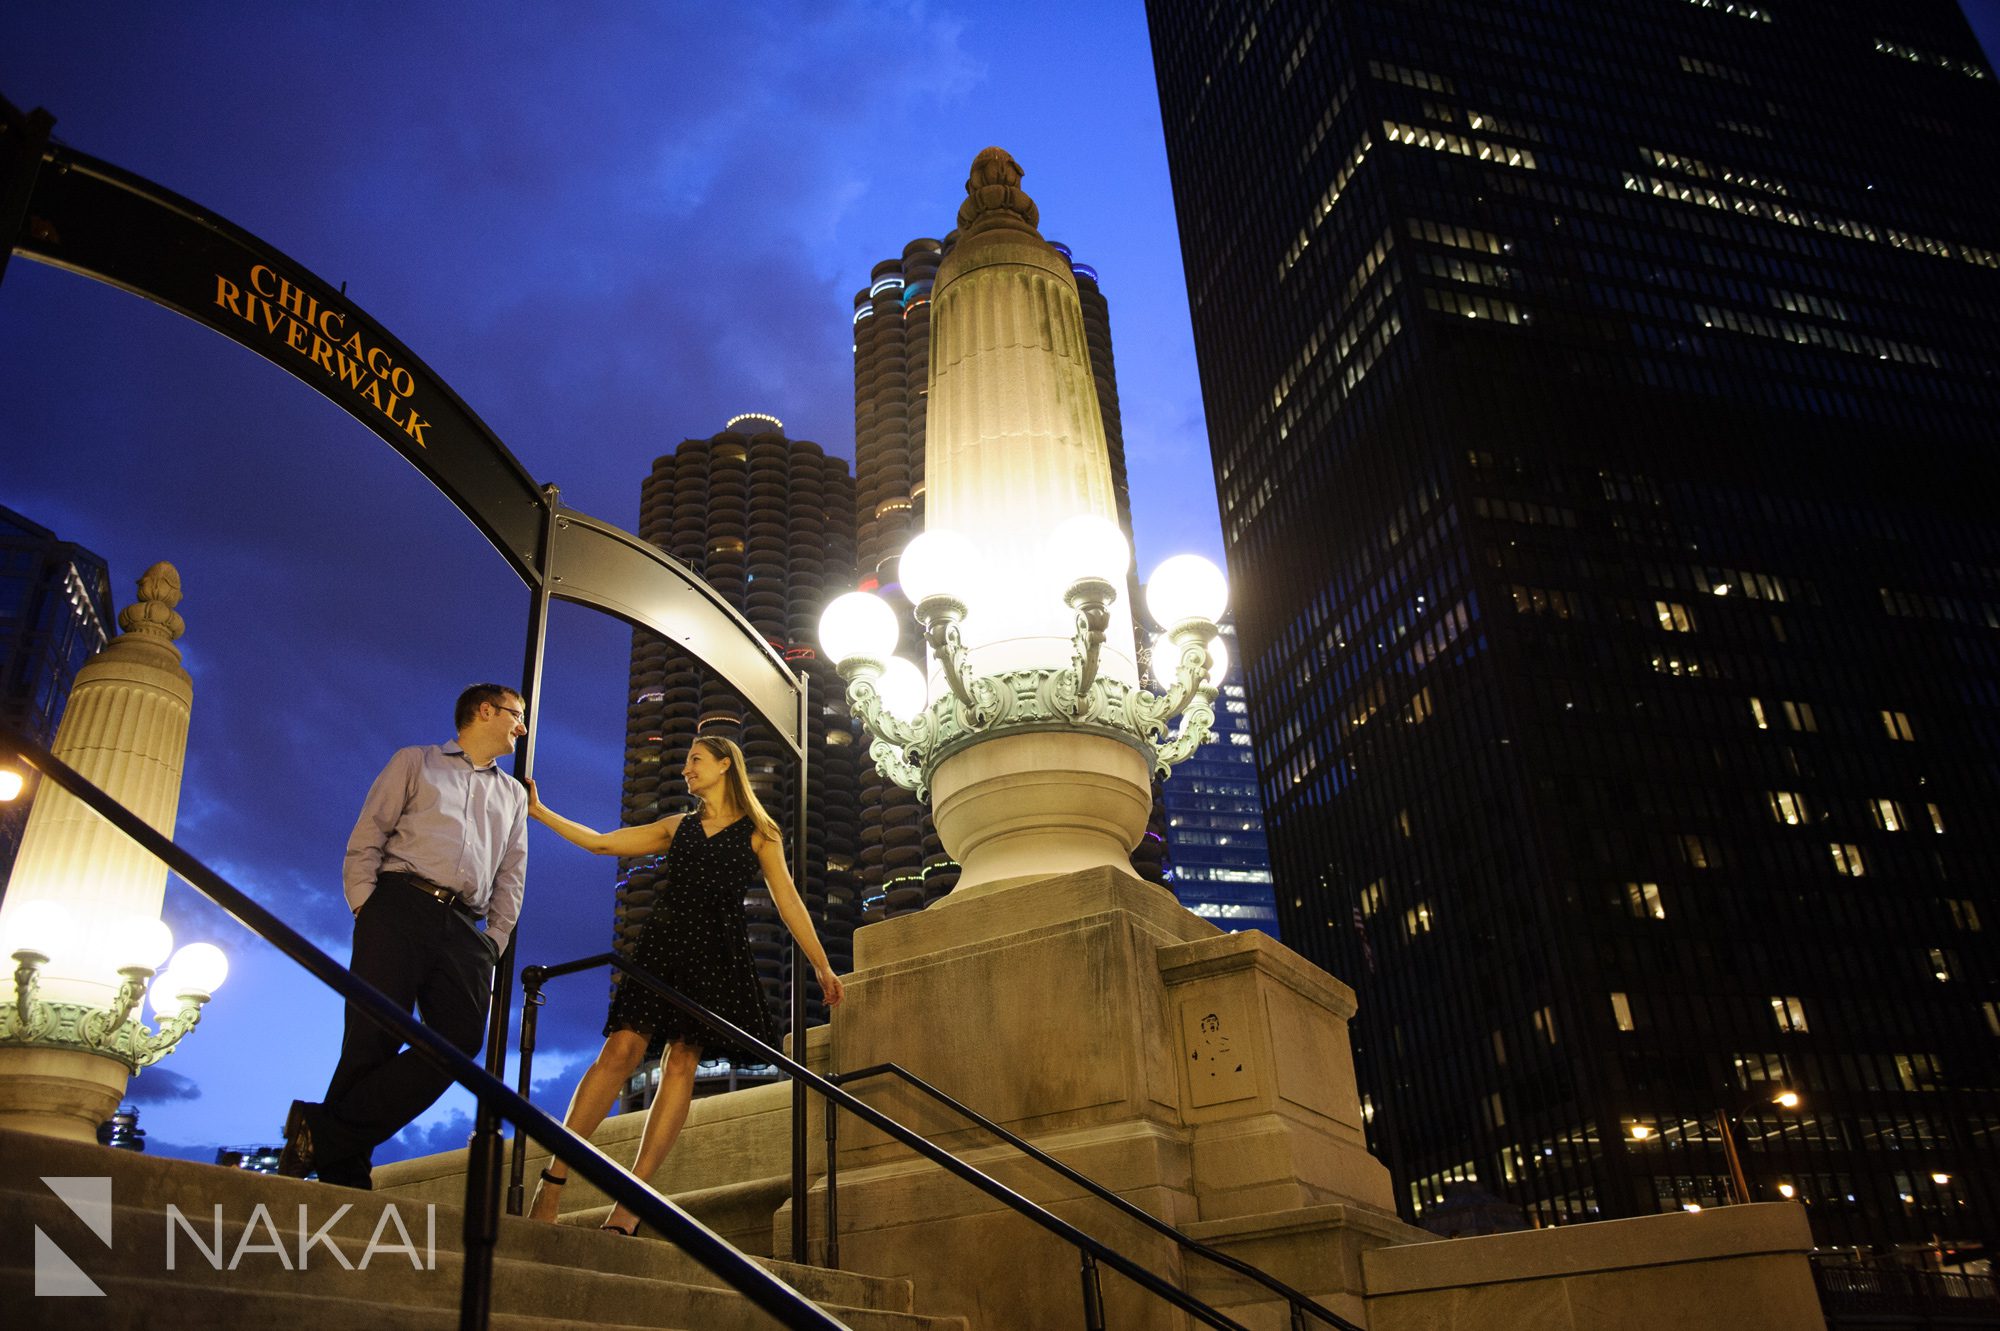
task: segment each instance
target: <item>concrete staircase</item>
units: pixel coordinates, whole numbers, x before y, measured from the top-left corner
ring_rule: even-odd
[[[0,1131],[0,1306],[6,1327],[139,1331],[153,1328],[217,1326],[239,1331],[413,1331],[456,1327],[462,1262],[460,1205],[384,1195]],[[498,1331],[554,1331],[558,1328],[671,1328],[677,1331],[728,1331],[775,1326],[770,1318],[665,1241],[600,1233],[577,1224],[541,1225],[504,1216],[495,1262],[492,1326]],[[761,1259],[762,1264],[856,1331],[966,1331],[963,1319],[915,1314],[910,1283]],[[77,1212],[43,1179],[110,1180],[109,1244],[103,1238],[102,1218]],[[38,1275],[44,1291],[86,1280],[103,1294],[37,1295]],[[72,1195],[104,1184],[57,1184]]]

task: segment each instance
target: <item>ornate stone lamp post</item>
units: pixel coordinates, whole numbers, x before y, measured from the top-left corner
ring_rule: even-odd
[[[211,944],[183,947],[158,981],[154,974],[171,949],[172,937],[160,918],[167,869],[65,792],[44,784],[34,804],[0,911],[0,951],[14,960],[10,991],[0,1006],[0,1125],[80,1140],[95,1140],[96,1127],[116,1109],[131,1074],[165,1056],[198,1021],[201,1010],[227,973],[226,958]],[[120,614],[122,634],[81,668],[55,739],[54,753],[167,835],[174,830],[193,690],[174,641],[182,632],[179,575],[163,562],[149,569],[139,583],[139,599]],[[137,1016],[150,980],[159,1027],[150,1031]]]
[[[1210,646],[1227,597],[1221,573],[1194,555],[1167,560],[1153,578],[1148,605],[1164,625],[1174,663],[1158,696],[1139,687],[1130,608],[1119,599],[1131,555],[1116,522],[1111,478],[1073,273],[1036,230],[1037,208],[1020,188],[1021,168],[996,147],[975,159],[955,243],[933,286],[927,529],[904,550],[899,573],[928,649],[929,676],[894,656],[899,626],[885,602],[862,592],[838,598],[821,619],[821,645],[849,685],[849,704],[871,732],[874,762],[886,777],[930,799],[939,836],[963,869],[951,903],[1025,882],[1102,866],[1129,873],[1127,856],[1144,833],[1153,771],[1167,772],[1205,739],[1213,720]]]

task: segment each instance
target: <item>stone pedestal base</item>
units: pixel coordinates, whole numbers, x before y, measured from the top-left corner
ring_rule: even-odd
[[[1394,1218],[1388,1171],[1366,1153],[1346,1031],[1352,992],[1260,933],[1227,935],[1180,907],[1167,892],[1107,867],[988,892],[859,931],[849,1000],[834,1015],[832,1055],[837,1070],[895,1061],[1156,1216],[1182,1227],[1319,1205],[1369,1217],[1342,1240],[1366,1245],[1428,1238]],[[1079,1319],[1076,1252],[887,1138],[848,1120],[841,1124],[838,1183],[843,1265],[915,1279],[928,1306],[969,1316],[977,1325],[1072,1325]],[[1184,1280],[1181,1250],[958,1120],[917,1092],[885,1080],[855,1088],[874,1104],[1177,1284]],[[1178,1327],[1180,1314],[1120,1278],[1106,1277],[1107,1317],[1119,1327]]]
[[[956,903],[1010,886],[1100,868],[1132,876],[1127,856],[1143,836],[1151,807],[1150,771],[1146,759],[1130,745],[1104,736],[1065,731],[1029,731],[990,737],[940,762],[932,782],[933,820],[945,849],[961,866],[958,882],[944,902]]]
[[[121,1062],[98,1055],[74,1050],[30,1047],[0,1047],[0,1128],[78,1141],[97,1142],[97,1128],[117,1111],[131,1074]]]

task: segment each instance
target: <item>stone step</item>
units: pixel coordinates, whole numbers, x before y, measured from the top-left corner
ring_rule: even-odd
[[[7,1327],[51,1331],[158,1331],[162,1328],[217,1326],[239,1331],[446,1331],[459,1325],[456,1278],[450,1279],[451,1300],[448,1304],[401,1305],[371,1287],[343,1297],[245,1285],[226,1287],[190,1283],[174,1277],[91,1276],[105,1297],[37,1298],[31,1270],[0,1268],[0,1307],[8,1308]],[[491,1331],[555,1331],[559,1328],[586,1328],[592,1331],[768,1331],[778,1323],[735,1292],[603,1276],[618,1298],[607,1314],[593,1314],[560,1301],[536,1302],[536,1313],[523,1313],[496,1300]],[[854,1331],[966,1331],[965,1320],[824,1305],[826,1312]]]
[[[19,1134],[0,1132],[0,1288],[13,1293],[0,1307],[31,1309],[30,1325],[183,1325],[178,1309],[207,1305],[211,1315],[186,1321],[261,1326],[265,1317],[297,1331],[301,1318],[317,1317],[328,1327],[391,1325],[373,1312],[413,1318],[409,1325],[455,1325],[462,1267],[462,1208]],[[521,1324],[725,1328],[770,1326],[770,1319],[680,1249],[646,1235],[633,1239],[571,1224],[549,1225],[504,1216],[495,1253],[494,1309]],[[857,1330],[963,1327],[962,1321],[915,1315],[908,1282],[758,1259],[761,1265]],[[31,1293],[38,1228],[112,1298],[36,1299]],[[62,1176],[111,1178],[113,1242],[110,1251],[42,1180]],[[298,1269],[303,1238],[321,1234]],[[301,1300],[289,1314],[270,1301]],[[170,1234],[176,1266],[165,1265]],[[357,1318],[352,1304],[375,1311]]]

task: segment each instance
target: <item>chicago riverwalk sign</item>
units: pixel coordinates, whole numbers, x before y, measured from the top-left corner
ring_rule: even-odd
[[[327,282],[246,231],[183,197],[103,161],[47,141],[52,120],[43,112],[23,113],[0,98],[0,277],[10,254],[108,283],[189,317],[240,344],[312,387],[396,449],[467,516],[533,591],[593,607],[672,639],[726,681],[796,754],[804,752],[802,685],[770,643],[692,571],[629,533],[558,505],[476,414],[416,355]]]

